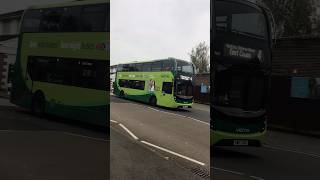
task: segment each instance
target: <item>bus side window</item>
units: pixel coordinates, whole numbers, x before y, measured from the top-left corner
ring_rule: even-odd
[[[46,9],[42,14],[42,16],[40,26],[40,32],[60,32],[61,30],[61,18],[63,13],[62,8],[53,8],[51,9]]]
[[[217,29],[226,31],[227,29],[227,16],[217,16],[216,19],[216,27]]]
[[[67,7],[62,10],[64,10],[63,14],[61,18],[61,31],[64,32],[76,32],[80,31],[80,18],[81,8],[79,7]]]
[[[173,86],[172,82],[163,82],[162,91],[163,93],[168,94],[172,94],[172,86]]]
[[[39,28],[40,22],[41,13],[40,10],[30,10],[25,13],[22,25],[21,31],[24,32],[39,32]]]
[[[155,62],[153,62],[152,65],[152,69],[150,69],[154,72],[156,72],[161,71],[162,67],[161,66],[162,63],[159,61]]]
[[[143,71],[143,64],[136,64],[135,67],[136,71],[140,72]]]
[[[105,26],[105,30],[106,32],[110,32],[110,4],[108,4],[107,7],[106,13],[107,11],[106,16],[107,16],[105,22],[106,22]]]
[[[169,71],[173,70],[173,65],[174,67],[173,61],[167,60],[165,61],[163,61],[162,66],[162,71]]]
[[[106,17],[107,6],[105,5],[90,5],[92,6],[87,6],[83,8],[82,13],[82,18],[81,16],[82,22],[82,31],[87,32],[104,32],[105,30],[105,26],[107,15]]]
[[[138,81],[138,80],[134,82],[134,89],[143,90],[145,89],[145,81]]]
[[[151,67],[152,63],[144,63],[143,66],[143,71],[146,72],[150,72],[151,71]]]

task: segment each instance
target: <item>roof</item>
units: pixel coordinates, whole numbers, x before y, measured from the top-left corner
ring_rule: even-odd
[[[178,59],[170,57],[169,58],[163,59],[148,60],[144,61],[133,61],[125,63],[119,63],[122,64],[135,64],[142,63],[153,62],[157,61],[170,60],[177,60],[182,61],[189,62],[189,61]]]
[[[99,4],[108,3],[111,1],[109,0],[74,0],[72,1],[67,1],[64,3],[59,3],[44,5],[38,5],[32,6],[28,9],[42,9],[49,8],[60,7],[73,6],[86,5]]]
[[[23,14],[24,10],[21,10],[17,11],[11,12],[0,14],[0,20],[10,19],[15,18],[21,18]]]

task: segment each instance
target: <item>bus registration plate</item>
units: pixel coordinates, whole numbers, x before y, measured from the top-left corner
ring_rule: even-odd
[[[234,146],[248,146],[248,140],[234,140],[233,143]]]

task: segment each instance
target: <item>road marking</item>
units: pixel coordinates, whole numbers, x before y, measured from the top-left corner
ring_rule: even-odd
[[[118,123],[118,122],[114,120],[109,120],[113,123],[119,124]]]
[[[264,179],[259,177],[253,176],[249,176],[250,178],[258,180],[264,180]]]
[[[264,145],[262,146],[270,149],[271,149],[284,151],[294,153],[301,154],[315,158],[320,158],[320,155],[319,154],[309,153],[304,152],[300,151],[287,149],[279,147],[276,147],[268,145]]]
[[[263,180],[265,179],[260,177],[254,176],[248,176],[244,173],[230,170],[225,169],[216,167],[211,167],[215,170],[217,170],[233,174],[241,176],[245,176],[250,178],[252,179],[259,180]]]
[[[88,136],[78,134],[66,132],[63,132],[63,134],[70,135],[71,136],[80,137],[88,139],[96,140],[97,141],[101,141],[108,142],[108,140],[100,138],[95,138]]]
[[[147,107],[147,108],[155,111],[164,113],[174,115],[179,117],[188,118],[201,123],[208,125],[210,125],[210,123],[205,122],[191,117],[178,114],[164,111],[160,110],[150,107],[145,106]]]
[[[145,141],[140,141],[140,142],[153,147],[161,150],[174,155],[187,160],[193,162],[202,166],[205,166],[205,163],[203,163],[194,159],[188,157],[177,153],[172,151],[156,145],[150,143]]]
[[[79,134],[72,133],[68,132],[61,131],[49,130],[0,130],[0,132],[13,133],[54,133],[61,134],[61,133],[66,135],[79,137],[87,139],[89,139],[97,141],[101,141],[108,142],[108,140],[101,138],[96,138],[92,137]]]
[[[188,118],[201,123],[208,125],[210,125],[210,123],[205,122],[191,117],[178,114],[169,112],[156,109],[148,106],[135,103],[131,102],[129,102],[127,103],[133,104],[137,106],[138,106],[150,109],[155,111],[164,113],[173,115],[185,118]]]
[[[120,126],[130,135],[137,141],[142,143],[153,147],[161,150],[174,155],[187,160],[203,166],[205,166],[205,163],[203,163],[194,159],[188,157],[172,151],[156,145],[150,143],[145,141],[139,140],[139,138],[133,134],[130,130],[123,125],[124,124],[119,123],[119,127]]]
[[[244,173],[243,173],[235,171],[225,169],[216,167],[213,167],[214,170],[219,170],[225,172],[227,172],[233,174],[244,176],[246,174]]]
[[[138,140],[140,139],[136,136],[128,129],[122,124],[120,122],[119,126],[120,126],[126,131],[127,131],[128,134],[132,136],[130,137],[132,137],[136,140]]]

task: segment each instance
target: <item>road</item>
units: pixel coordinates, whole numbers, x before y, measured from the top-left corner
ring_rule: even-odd
[[[79,180],[106,180],[109,176],[109,137],[105,130],[98,128],[65,120],[60,118],[54,117],[37,118],[26,111],[14,106],[6,99],[0,98],[0,167],[0,179],[11,180],[21,179],[28,180],[57,180],[55,179],[64,180],[76,179]]]
[[[210,176],[215,180],[238,180],[247,179],[286,180],[315,179],[315,180],[319,179],[320,155],[320,139],[297,135],[273,131],[269,131],[266,136],[265,143],[262,148],[241,148],[237,147],[219,148],[212,148],[211,153],[212,154],[211,161],[211,172],[213,172],[213,176]]]
[[[180,110],[165,109],[158,107],[152,107],[146,104],[127,100],[111,96],[111,131],[120,132],[130,140],[144,149],[148,149],[153,154],[166,160],[172,167],[169,169],[164,166],[165,163],[158,161],[149,162],[148,164],[139,163],[139,168],[135,168],[135,164],[141,161],[134,161],[134,158],[129,158],[131,156],[139,156],[139,152],[131,152],[128,158],[128,153],[125,150],[122,155],[131,166],[125,168],[130,170],[128,177],[133,177],[130,179],[169,179],[173,180],[190,179],[209,179],[210,160],[209,137],[209,107],[205,105],[195,105],[192,109]],[[156,171],[151,175],[141,174],[145,169],[149,169],[150,163],[152,167],[157,167],[166,171]],[[112,147],[118,144],[118,138],[116,134],[111,133],[111,151],[114,152]],[[111,159],[111,169],[118,166],[113,164]]]

